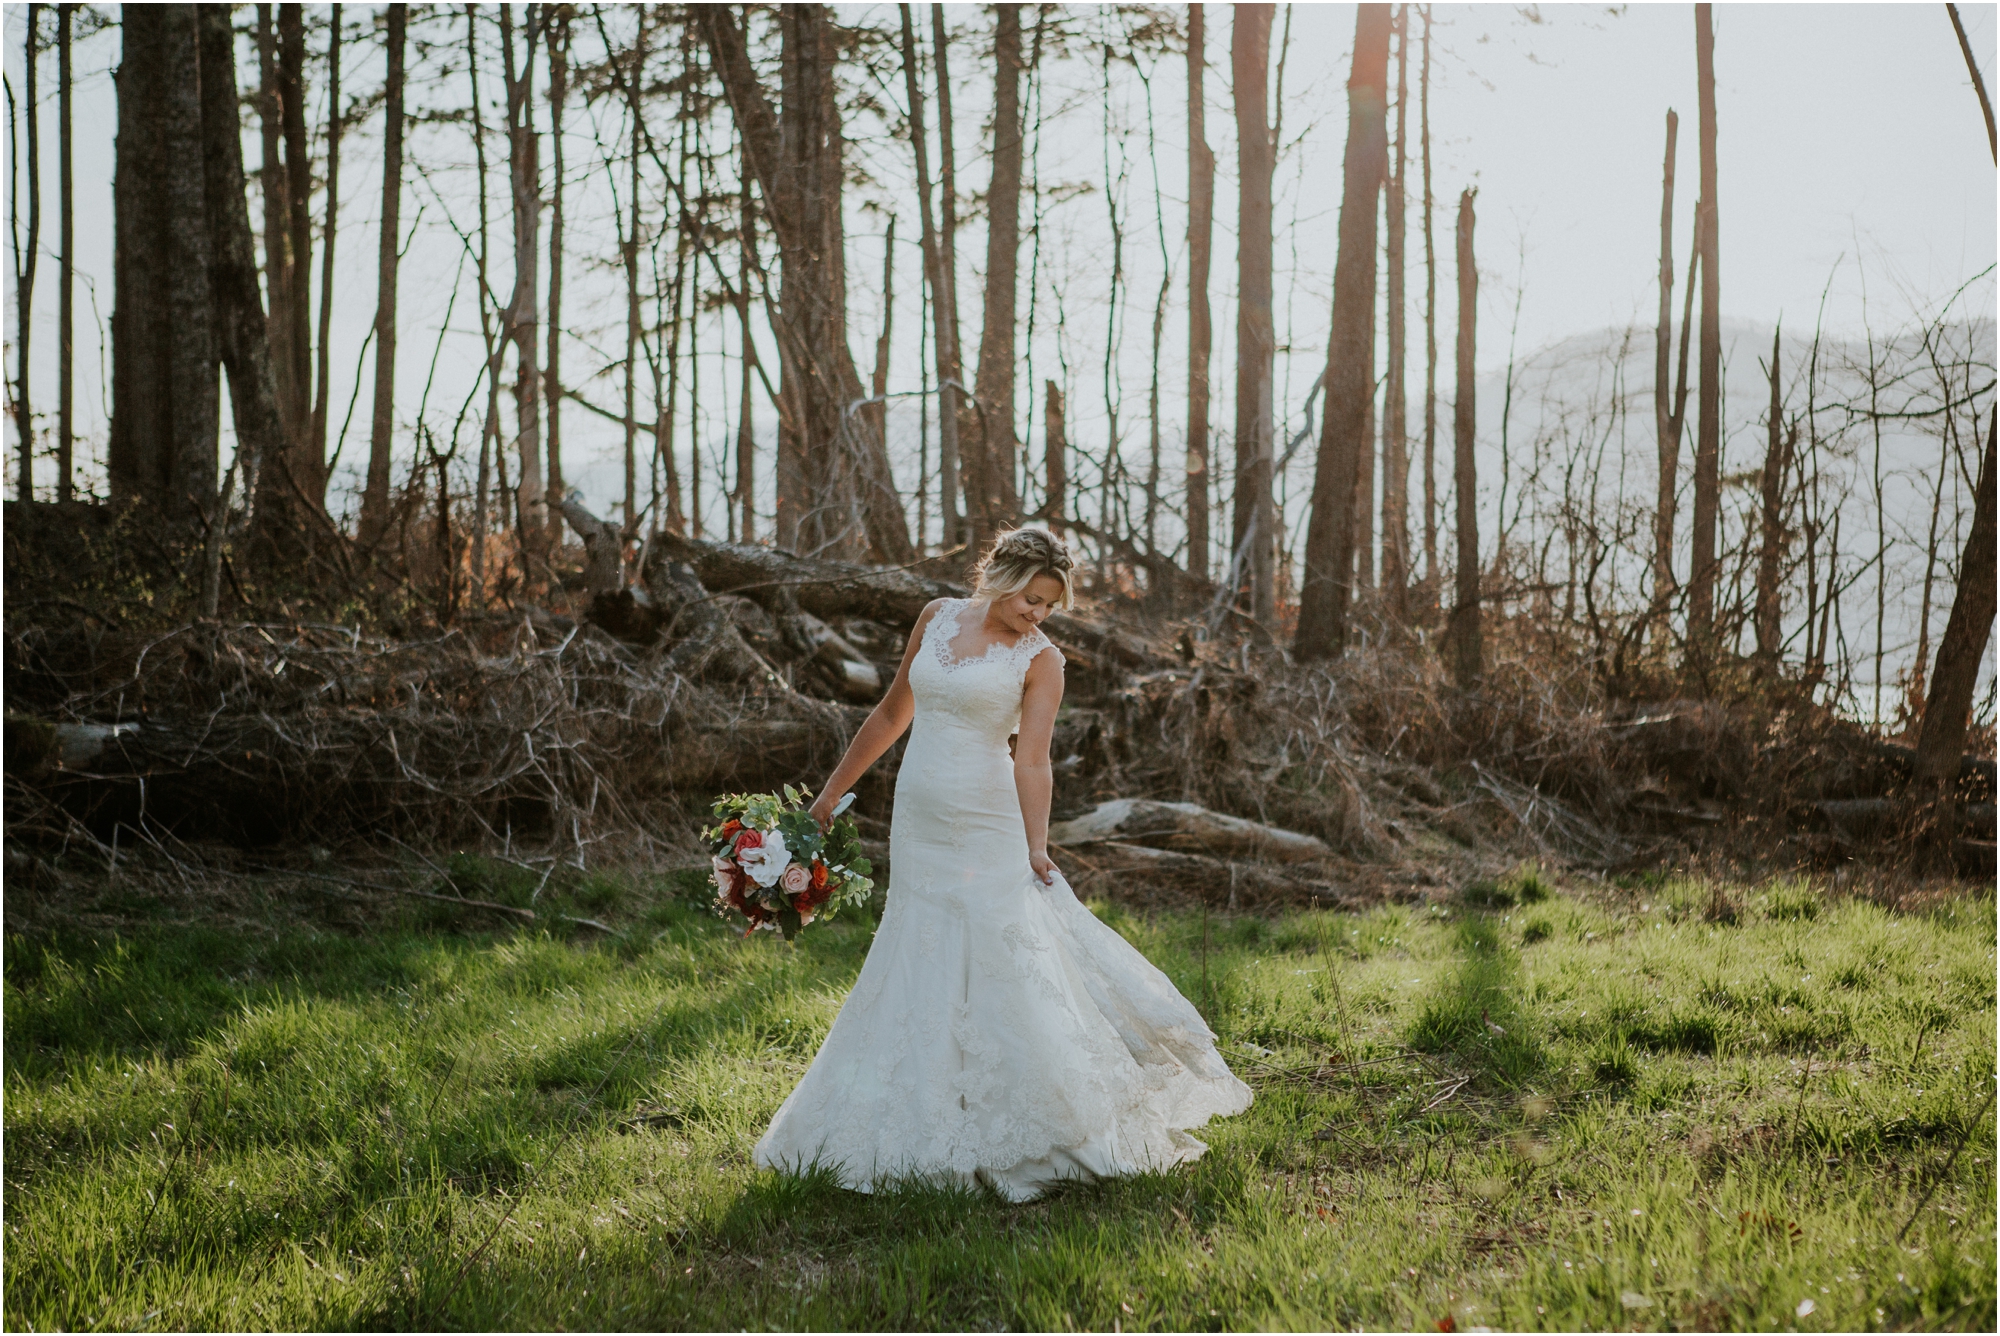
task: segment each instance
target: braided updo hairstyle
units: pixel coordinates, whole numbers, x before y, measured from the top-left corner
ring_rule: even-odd
[[[1046,575],[1060,581],[1064,589],[1057,605],[1065,610],[1074,606],[1073,570],[1075,561],[1065,542],[1044,529],[1020,528],[1001,533],[992,547],[975,568],[975,597],[984,600],[1006,598],[1018,593],[1038,576]]]

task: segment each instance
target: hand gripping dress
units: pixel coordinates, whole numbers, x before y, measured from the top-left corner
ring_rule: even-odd
[[[903,1177],[989,1185],[1010,1200],[1031,1200],[1055,1182],[1162,1169],[1197,1158],[1207,1149],[1186,1130],[1248,1108],[1253,1094],[1226,1066],[1204,1021],[1161,972],[1081,904],[1061,877],[1047,887],[1033,875],[1007,739],[1018,728],[1026,671],[1037,654],[1060,654],[1039,630],[978,657],[954,662],[951,646],[976,603],[950,599],[929,625],[909,670],[916,715],[896,786],[887,906],[864,967],[812,1064],[754,1149],[758,1166],[795,1171],[817,1164],[834,1167],[843,1185],[860,1191]]]

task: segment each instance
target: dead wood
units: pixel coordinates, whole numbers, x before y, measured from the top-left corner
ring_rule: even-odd
[[[1193,803],[1172,803],[1122,798],[1102,804],[1085,815],[1051,825],[1049,842],[1064,846],[1090,845],[1110,841],[1221,857],[1258,858],[1285,864],[1328,857],[1333,851],[1317,837],[1214,812]]]

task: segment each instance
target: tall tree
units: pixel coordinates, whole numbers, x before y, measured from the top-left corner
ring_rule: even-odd
[[[1423,226],[1426,278],[1425,304],[1426,358],[1423,463],[1424,473],[1424,531],[1425,581],[1433,601],[1441,584],[1438,567],[1435,450],[1437,419],[1436,373],[1438,359],[1436,321],[1436,264],[1434,244],[1431,146],[1429,99],[1431,61],[1431,5],[1422,6],[1423,32],[1420,79],[1420,122]]]
[[[957,328],[955,299],[945,296],[950,285],[942,244],[934,221],[922,82],[909,5],[901,4],[900,11],[904,77],[910,117],[910,131],[917,171],[920,206],[921,241],[926,273],[933,298],[934,354],[940,390],[940,428],[939,489],[942,546],[949,548],[962,541],[958,493],[959,446],[955,391],[946,384],[955,377]],[[949,308],[955,317],[947,322],[942,315]]]
[[[1273,468],[1275,335],[1272,311],[1272,183],[1275,158],[1268,118],[1268,79],[1273,3],[1246,3],[1235,6],[1232,28],[1232,78],[1239,161],[1238,287],[1236,441],[1232,543],[1238,564],[1231,574],[1238,582],[1248,571],[1251,615],[1268,627],[1276,622],[1275,558],[1277,538],[1271,473]]]
[[[1388,360],[1383,419],[1382,570],[1381,583],[1393,609],[1400,615],[1409,578],[1407,397],[1406,392],[1406,203],[1409,4],[1398,5],[1395,20],[1397,82],[1395,135],[1390,164],[1386,207],[1387,327]]]
[[[1663,609],[1665,597],[1673,587],[1672,550],[1679,454],[1679,425],[1671,404],[1672,296],[1674,273],[1672,244],[1675,166],[1678,116],[1671,108],[1666,112],[1666,146],[1664,155],[1659,274],[1659,305],[1656,329],[1654,402],[1656,421],[1658,470],[1654,531],[1653,580],[1655,606]]]
[[[1959,773],[1981,663],[1994,621],[1996,609],[1996,436],[2000,436],[2000,410],[1996,410],[1989,424],[1976,484],[1973,523],[1963,552],[1952,609],[1939,648],[1917,746],[1915,772],[1917,783],[1936,791],[1954,783]]]
[[[1187,55],[1187,105],[1189,148],[1189,324],[1187,441],[1185,504],[1188,530],[1188,571],[1198,579],[1206,578],[1211,562],[1209,436],[1210,360],[1213,339],[1209,295],[1215,185],[1215,157],[1205,138],[1205,5],[1190,4]]]
[[[1054,379],[1045,381],[1045,456],[1047,497],[1044,513],[1052,528],[1059,533],[1063,530],[1067,485],[1067,451],[1064,396]]]
[[[40,243],[40,207],[38,89],[40,4],[30,4],[26,11],[24,99],[25,105],[28,221],[25,243],[18,232],[13,236],[17,303],[16,351],[18,377],[15,398],[16,423],[19,440],[19,499],[26,505],[34,500],[32,472],[33,448],[32,419],[29,394],[29,359],[33,286]]]
[[[387,6],[385,37],[387,68],[385,91],[384,156],[380,231],[378,237],[378,302],[375,315],[375,358],[369,456],[361,506],[359,533],[362,543],[372,546],[380,542],[388,530],[398,320],[397,309],[400,250],[400,201],[403,171],[407,5]]]
[[[195,6],[133,6],[122,15],[114,201],[114,309],[112,321],[112,419],[107,463],[113,502],[148,501],[167,522],[193,524],[208,515],[216,481],[219,405],[199,78],[186,77],[199,63]]]
[[[1698,663],[1705,663],[1711,647],[1718,566],[1716,552],[1720,491],[1721,397],[1715,102],[1712,5],[1704,3],[1695,6],[1699,117],[1701,196],[1698,221],[1701,279],[1700,372],[1688,616],[1689,643]]]
[[[949,424],[961,475],[958,482],[968,504],[961,515],[957,491],[950,502],[949,513],[959,517],[957,531],[946,536],[949,544],[973,544],[974,497],[982,490],[983,442],[978,434],[966,431],[961,334],[956,283],[957,198],[955,184],[955,141],[949,70],[949,36],[942,4],[933,2],[931,9],[940,162],[939,191],[940,217],[936,323],[940,356],[947,359],[940,369],[940,420]]]
[[[982,551],[1001,529],[1018,523],[1020,504],[1015,477],[1017,448],[1014,419],[1019,233],[1023,148],[1020,89],[1022,54],[1019,5],[996,5],[995,60],[995,105],[992,132],[992,174],[987,197],[988,230],[982,333],[975,388],[982,434],[982,470],[975,516],[975,545]]]
[[[547,353],[543,379],[547,425],[547,494],[553,503],[549,509],[550,537],[560,537],[562,504],[567,491],[562,462],[561,409],[563,392],[560,370],[562,334],[562,304],[564,273],[564,191],[565,187],[564,120],[569,84],[569,60],[573,6],[559,3],[547,42],[551,128],[552,174],[550,185],[550,214]]]
[[[1477,520],[1477,497],[1474,447],[1476,428],[1476,339],[1477,275],[1474,244],[1476,190],[1462,191],[1457,217],[1458,329],[1456,356],[1457,389],[1454,410],[1456,541],[1456,591],[1447,631],[1455,680],[1462,690],[1473,691],[1483,676],[1483,641]]]
[[[735,294],[741,350],[736,473],[737,500],[741,511],[739,538],[744,544],[756,541],[755,487],[755,437],[752,412],[753,378],[757,369],[756,347],[750,321],[750,292],[753,275],[757,268],[754,199],[750,182],[746,180],[741,184],[739,230],[739,273]]]
[[[641,322],[641,293],[638,262],[641,225],[641,119],[644,113],[640,101],[646,61],[644,16],[641,10],[637,35],[630,54],[631,72],[623,82],[628,101],[627,112],[631,122],[629,164],[629,219],[619,220],[621,257],[626,281],[627,313],[624,356],[623,427],[624,534],[628,540],[637,535],[639,509],[636,494],[636,398]],[[666,448],[669,458],[673,450],[670,441]]]
[[[1355,545],[1356,489],[1359,458],[1369,447],[1367,424],[1373,395],[1372,346],[1376,287],[1376,218],[1387,158],[1386,89],[1391,16],[1386,3],[1358,6],[1352,69],[1348,87],[1349,124],[1345,155],[1328,363],[1324,374],[1325,404],[1308,529],[1295,654],[1308,659],[1331,659],[1345,652]]]
[[[271,356],[269,323],[260,289],[254,236],[247,207],[238,92],[235,77],[235,36],[229,3],[207,3],[187,8],[198,10],[198,65],[205,214],[211,241],[215,347],[227,372],[237,452],[220,497],[211,512],[203,596],[204,613],[216,614],[224,527],[233,488],[253,506],[266,461],[282,457],[287,445]],[[215,382],[212,364],[205,379],[212,392]]]
[[[343,126],[340,99],[342,4],[334,3],[329,9],[328,96],[325,208],[321,250],[321,287],[316,338],[315,387],[310,428],[313,452],[321,460],[325,458],[330,384],[329,365],[335,250],[339,188],[340,143]]]
[[[845,318],[844,234],[840,210],[843,146],[832,76],[835,54],[832,16],[818,6],[787,6],[778,12],[784,62],[782,118],[771,106],[750,60],[747,35],[727,6],[713,5],[695,11],[743,140],[745,163],[766,202],[766,213],[783,256],[783,286],[776,321],[782,356],[779,466],[779,542],[837,555],[868,553],[901,565],[915,556],[882,437],[865,414],[848,414],[847,407],[866,396],[847,341]]]
[[[1775,329],[1769,370],[1770,392],[1767,451],[1760,479],[1761,532],[1754,607],[1754,620],[1757,658],[1765,672],[1774,670],[1780,651],[1781,577],[1787,537],[1784,521],[1785,482],[1790,472],[1790,451],[1796,440],[1796,425],[1788,431],[1784,425],[1780,373],[1780,335]]]
[[[539,287],[540,227],[539,140],[533,121],[532,86],[536,44],[540,38],[544,6],[532,3],[526,7],[524,29],[525,53],[517,64],[513,35],[512,5],[499,6],[506,97],[516,284],[504,320],[503,334],[515,344],[517,363],[515,402],[519,466],[516,516],[525,555],[541,550],[546,519],[540,416],[541,409]]]
[[[73,371],[74,219],[72,100],[72,29],[76,4],[65,3],[58,6],[59,231],[58,358],[57,501],[66,503],[73,498],[74,457]]]

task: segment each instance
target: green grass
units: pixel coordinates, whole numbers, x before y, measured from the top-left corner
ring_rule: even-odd
[[[1025,1207],[973,1193],[911,1188],[873,1197],[753,1170],[747,1152],[827,1029],[865,952],[873,922],[861,913],[782,942],[739,939],[658,887],[607,882],[581,890],[631,925],[616,939],[470,934],[450,909],[371,936],[154,925],[128,936],[11,939],[5,959],[5,1323],[18,1328],[1424,1328],[1443,1320],[1515,1328],[1992,1329],[1995,1317],[1994,1154],[1987,1106],[1994,1063],[1994,902],[1980,897],[1901,916],[1800,883],[1739,890],[1734,923],[1705,922],[1710,887],[1654,882],[1616,910],[1561,893],[1536,877],[1461,905],[1261,920],[1104,914],[1206,1011],[1259,1100],[1249,1113],[1211,1126],[1207,1158],[1177,1172],[1067,1190]]]

